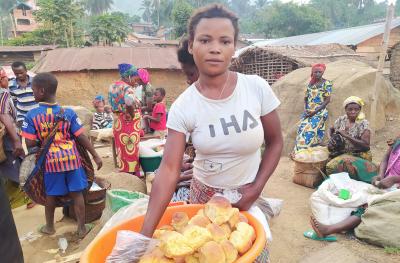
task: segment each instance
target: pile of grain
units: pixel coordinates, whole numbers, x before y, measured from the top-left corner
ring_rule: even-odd
[[[103,178],[107,180],[111,183],[111,188],[114,189],[122,189],[130,191],[137,192],[146,193],[146,186],[145,181],[135,176],[128,173],[118,172],[113,172],[108,174],[99,176],[97,177]]]

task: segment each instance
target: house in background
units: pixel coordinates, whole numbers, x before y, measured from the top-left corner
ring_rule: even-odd
[[[41,55],[43,51],[51,50],[56,48],[56,46],[48,45],[41,45],[37,46],[0,46],[0,66],[6,66],[11,65],[14,61],[20,61],[26,63],[31,63],[37,61]]]
[[[156,27],[151,23],[133,23],[132,25],[132,29],[134,33],[136,33],[145,35],[154,36],[156,33]]]
[[[98,94],[107,95],[109,87],[112,83],[120,78],[118,71],[118,64],[123,63],[130,63],[139,68],[146,68],[150,73],[150,82],[153,88],[160,87],[165,87],[167,103],[171,103],[187,88],[186,77],[181,71],[180,64],[177,59],[176,48],[167,48],[152,46],[141,46],[137,47],[97,47],[75,48],[64,48],[51,50],[43,53],[43,54],[32,70],[36,73],[43,72],[52,72],[57,78],[59,82],[58,90],[60,95],[57,100],[64,105],[80,105],[91,108],[93,98]]]
[[[37,29],[38,25],[35,20],[33,15],[33,11],[36,10],[36,6],[35,1],[30,0],[32,1],[28,1],[25,3],[19,2],[11,11],[10,9],[10,13],[13,19],[12,22],[13,22],[11,28],[10,32],[12,36],[19,36],[23,34],[24,33],[31,32]]]
[[[301,46],[312,45],[339,44],[347,46],[353,49],[357,53],[372,61],[377,61],[381,46],[385,23],[383,22],[354,27],[322,32],[288,37],[275,39],[271,39],[263,41],[259,41],[250,46],[256,47],[275,46],[287,46],[285,45],[294,46],[296,45]],[[392,21],[389,48],[390,48],[400,41],[400,18],[396,18]],[[246,48],[239,51],[236,55],[237,56],[246,49]]]

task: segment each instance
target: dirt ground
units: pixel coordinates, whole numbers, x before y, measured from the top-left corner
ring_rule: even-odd
[[[384,262],[388,263],[400,262],[400,255],[389,255],[383,249],[360,242],[350,235],[338,235],[338,242],[328,243],[310,240],[303,237],[303,232],[311,228],[309,224],[310,209],[309,198],[313,190],[291,183],[293,163],[286,157],[282,157],[279,166],[263,192],[267,197],[279,198],[285,200],[281,214],[270,222],[273,235],[273,241],[270,245],[270,250],[272,262],[276,263],[280,262],[284,263],[299,262],[307,263],[318,262],[340,263],[345,262],[351,263],[366,262]],[[72,234],[75,229],[74,222],[68,219],[62,219],[61,209],[57,209],[56,222],[57,233],[52,236],[41,236],[34,240],[22,240],[22,245],[26,263],[77,262],[81,253],[101,228],[97,225],[83,241],[76,241]],[[37,234],[37,228],[44,223],[44,207],[37,206],[31,210],[27,210],[23,207],[14,210],[14,215],[20,238],[33,237]],[[394,127],[398,120],[388,123],[390,128],[378,132],[374,149],[375,160],[379,160],[385,151],[386,146],[385,141],[394,136],[396,131]],[[100,152],[105,164],[99,175],[110,174],[113,170],[110,148],[102,148]],[[69,241],[69,245],[65,255],[58,251],[58,241],[59,237],[66,237]]]

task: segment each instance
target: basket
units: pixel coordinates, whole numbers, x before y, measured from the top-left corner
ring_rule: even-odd
[[[323,176],[321,172],[325,167],[327,161],[323,161],[314,163],[309,163],[301,162],[294,160],[295,163],[294,170],[293,182],[297,184],[311,188],[314,188],[318,186],[323,180]]]
[[[121,230],[129,230],[139,232],[144,221],[144,216],[138,216],[140,217],[133,218],[113,227],[103,234],[96,237],[89,245],[84,252],[80,260],[81,263],[98,263],[105,262],[107,257],[111,252],[115,244],[117,232]],[[247,263],[254,262],[256,258],[260,255],[266,244],[266,235],[263,226],[252,216],[246,212],[242,212],[248,219],[250,225],[254,227],[256,234],[256,239],[253,244],[252,248],[235,261],[235,263]],[[165,212],[160,221],[158,227],[168,224],[170,224],[173,214],[177,212],[185,212],[190,217],[194,216],[199,210],[204,208],[204,205],[196,204],[184,205],[168,207]]]
[[[89,223],[94,221],[100,218],[102,214],[105,207],[106,195],[107,190],[111,189],[111,184],[107,180],[99,178],[95,178],[95,182],[103,189],[95,191],[89,190],[85,196],[85,223]],[[69,205],[68,208],[68,216],[76,220],[76,217],[73,205]]]
[[[4,142],[3,144],[4,137],[6,133],[5,125],[1,122],[0,123],[0,163],[4,162],[7,158],[4,147]]]
[[[154,156],[152,157],[140,157],[139,159],[142,170],[146,173],[149,172],[154,172],[159,166],[161,162],[162,158],[162,156]]]

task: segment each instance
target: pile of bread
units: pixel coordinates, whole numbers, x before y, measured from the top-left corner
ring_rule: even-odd
[[[256,238],[255,229],[249,225],[246,217],[240,213],[238,209],[232,207],[228,200],[220,196],[214,196],[205,206],[205,208],[198,211],[196,215],[189,219],[188,215],[183,212],[178,212],[173,215],[171,224],[162,227],[156,230],[153,237],[160,240],[160,244],[152,251],[141,258],[140,263],[166,262],[191,263],[230,263],[234,262],[251,248]]]

